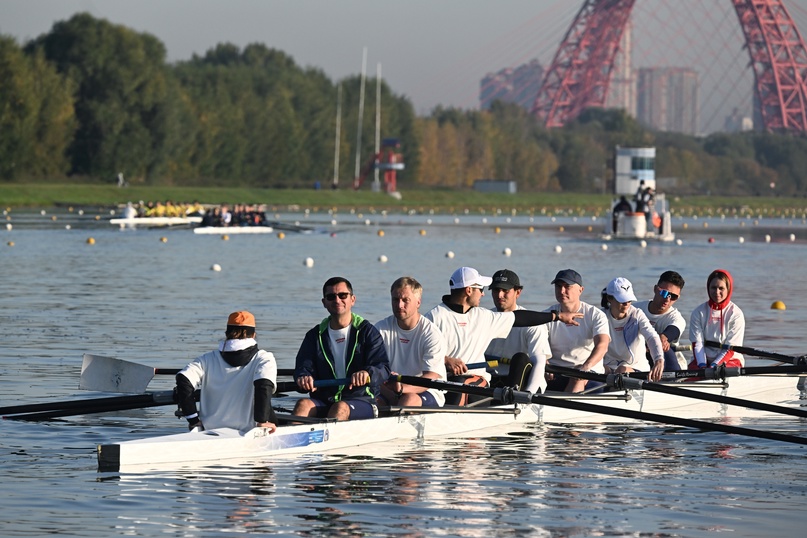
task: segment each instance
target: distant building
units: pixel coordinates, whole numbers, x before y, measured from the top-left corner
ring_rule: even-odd
[[[656,130],[677,132],[694,135],[700,133],[698,82],[698,72],[688,68],[661,67],[657,68],[638,68],[637,105],[637,119],[645,125]]]
[[[629,21],[622,36],[619,50],[615,58],[604,108],[614,108],[624,110],[631,117],[636,117],[636,86],[635,73],[632,67],[632,27]]]
[[[513,180],[502,180],[484,179],[474,180],[473,190],[480,192],[494,192],[516,194],[517,192],[517,182]]]
[[[494,73],[486,75],[480,82],[479,100],[481,109],[485,110],[489,109],[492,103],[497,100],[516,104],[528,110],[532,108],[542,82],[544,70],[537,59],[515,68],[506,68]]]
[[[744,132],[753,130],[754,124],[752,117],[742,115],[739,111],[739,109],[735,107],[732,112],[732,114],[726,117],[724,124],[724,131],[731,133]]]

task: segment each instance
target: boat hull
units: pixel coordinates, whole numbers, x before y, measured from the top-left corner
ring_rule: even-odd
[[[191,216],[187,217],[144,217],[122,218],[114,218],[110,219],[110,223],[123,227],[152,226],[150,227],[163,226],[199,224],[202,220],[202,216]]]
[[[274,231],[273,227],[267,226],[238,226],[218,227],[212,226],[210,227],[198,227],[193,230],[194,234],[213,235],[226,235],[249,234],[268,234]]]
[[[318,454],[350,447],[395,440],[417,439],[429,436],[449,436],[514,424],[536,423],[538,419],[538,406],[530,404],[479,409],[450,411],[446,409],[427,413],[408,413],[374,419],[281,426],[274,434],[263,428],[241,431],[225,428],[126,441],[122,443],[98,446],[98,463],[100,471],[134,470],[168,466],[172,467],[237,460],[254,460],[301,454]]]

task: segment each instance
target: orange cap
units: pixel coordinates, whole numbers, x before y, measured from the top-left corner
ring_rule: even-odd
[[[227,325],[251,327],[254,328],[256,325],[254,315],[247,311],[238,311],[232,313],[228,318]]]

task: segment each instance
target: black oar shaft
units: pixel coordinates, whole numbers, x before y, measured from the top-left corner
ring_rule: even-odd
[[[718,431],[726,433],[786,442],[807,445],[807,438],[729,425],[663,415],[604,406],[573,400],[536,395],[519,391],[511,391],[511,395],[515,397],[515,401],[523,401],[528,395],[532,403],[587,412],[595,414],[608,415],[642,421],[648,421],[675,425],[709,431]],[[398,376],[398,380],[402,383],[495,398],[507,393],[501,389],[496,389],[434,380],[422,377],[406,376]]]
[[[69,409],[52,410],[33,413],[26,413],[7,416],[2,417],[5,419],[13,420],[36,421],[71,416],[99,413],[121,411],[170,405],[176,402],[162,401],[154,401],[145,403],[113,404],[102,406],[96,406],[88,405],[84,407],[76,407]]]
[[[754,349],[754,348],[736,345],[724,344],[714,341],[704,341],[704,346],[726,350],[735,351],[739,353],[760,357],[773,359],[792,364],[799,362],[799,359],[795,357],[767,351]]]
[[[181,369],[169,368],[155,368],[154,371],[155,375],[175,375],[181,371]],[[278,369],[277,375],[282,376],[294,376],[294,369]]]
[[[143,404],[155,401],[155,398],[160,398],[164,395],[172,395],[172,391],[161,392],[135,395],[119,396],[66,401],[52,402],[37,404],[25,404],[0,408],[0,416],[45,411],[66,410],[85,407],[89,405],[97,407],[108,405],[116,405]]]

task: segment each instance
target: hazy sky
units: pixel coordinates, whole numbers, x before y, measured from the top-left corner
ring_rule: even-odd
[[[300,66],[320,68],[333,80],[360,73],[363,46],[368,48],[368,74],[374,75],[380,61],[383,76],[394,92],[411,98],[418,114],[427,114],[437,104],[467,108],[478,106],[479,81],[486,73],[538,59],[547,67],[583,0],[111,0],[0,0],[0,33],[14,36],[20,43],[49,31],[54,23],[82,11],[157,37],[166,45],[169,61],[189,59],[194,53],[201,55],[221,41],[241,46],[257,41],[290,54]],[[634,67],[665,64],[696,69],[701,75],[701,117],[707,131],[721,124],[731,107],[738,106],[750,114],[752,81],[737,21],[729,0],[638,0],[633,11]],[[802,33],[807,34],[807,0],[785,0]]]
[[[411,97],[419,113],[426,113],[437,103],[467,107],[476,106],[479,81],[485,74],[515,62],[527,61],[536,51],[528,51],[539,38],[525,22],[537,19],[558,25],[556,44],[581,4],[566,0],[123,0],[1,0],[0,5],[0,33],[14,36],[21,42],[48,32],[56,21],[64,20],[80,11],[157,36],[166,45],[169,61],[188,59],[195,53],[200,55],[219,42],[231,42],[241,46],[254,42],[260,42],[290,54],[299,65],[320,68],[334,80],[360,73],[363,47],[368,47],[368,73],[375,74],[377,62],[382,64],[382,74],[395,92]],[[516,41],[519,32],[528,34],[528,39]],[[566,14],[562,25],[557,17]],[[545,53],[551,60],[552,50]]]

